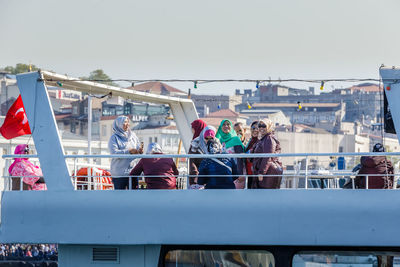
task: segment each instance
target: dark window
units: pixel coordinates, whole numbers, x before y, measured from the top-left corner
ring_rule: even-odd
[[[275,260],[273,255],[269,251],[247,250],[173,250],[168,252],[165,256],[164,262],[166,267],[179,266],[201,267],[206,266],[245,266],[268,267],[275,267]]]
[[[375,251],[320,251],[316,252],[310,251],[311,252],[306,252],[301,252],[295,255],[292,260],[292,267],[317,266],[343,267],[358,266],[370,267],[381,266],[397,266],[400,254],[399,252]]]

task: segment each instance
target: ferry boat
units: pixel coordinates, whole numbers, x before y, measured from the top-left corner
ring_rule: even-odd
[[[74,189],[47,91],[45,87],[49,85],[96,94],[111,94],[141,101],[169,104],[186,149],[190,146],[190,122],[198,118],[192,100],[150,94],[76,79],[44,71],[17,74],[18,84],[32,131],[32,135],[48,191],[1,191],[1,209],[0,242],[5,243],[58,243],[59,266],[266,266],[270,267],[309,266],[397,266],[400,255],[400,240],[398,231],[400,223],[400,192],[396,190],[310,190],[306,189],[248,190],[134,190],[121,191],[105,190],[82,191]],[[396,129],[400,129],[400,107],[397,103],[400,99],[400,68],[381,68],[380,72]],[[385,154],[400,156],[398,152]],[[247,157],[237,153],[234,157]],[[193,157],[193,155],[180,155],[180,157]]]

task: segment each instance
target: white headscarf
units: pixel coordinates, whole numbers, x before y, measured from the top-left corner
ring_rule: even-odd
[[[147,148],[146,154],[152,154],[159,153],[163,153],[161,146],[157,143],[150,143]]]

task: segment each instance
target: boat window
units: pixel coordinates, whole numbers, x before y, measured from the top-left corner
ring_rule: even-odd
[[[168,267],[171,266],[187,267],[220,266],[232,267],[243,266],[270,267],[275,267],[275,261],[273,256],[270,252],[264,251],[252,250],[172,250],[167,253],[164,260],[164,266]]]
[[[391,266],[395,266],[399,267],[400,265],[399,261],[400,257],[400,253],[398,252],[370,251],[366,252],[360,251],[331,251],[325,252],[303,252],[296,254],[293,258],[292,263],[292,267],[317,266],[347,267],[353,266],[374,267]]]

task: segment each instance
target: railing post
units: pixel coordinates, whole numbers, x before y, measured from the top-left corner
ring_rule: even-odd
[[[74,178],[73,176],[74,184],[74,190],[77,190],[77,159],[75,156],[74,161],[74,172],[73,170]]]
[[[306,156],[305,165],[306,163],[305,170],[305,189],[308,189],[308,156]]]
[[[131,176],[128,176],[128,184],[129,182],[128,190],[132,190],[132,181]]]
[[[91,190],[91,175],[92,167],[87,167],[87,178],[88,190]]]
[[[368,183],[369,179],[369,177],[367,174],[366,179],[366,189],[369,189]]]
[[[184,186],[182,186],[183,188],[181,189],[189,189],[190,185],[189,185],[190,169],[190,159],[188,158],[186,158],[187,168],[186,166],[187,170],[186,176],[186,180],[185,184],[183,181],[182,185]],[[186,185],[186,188],[185,187]]]

